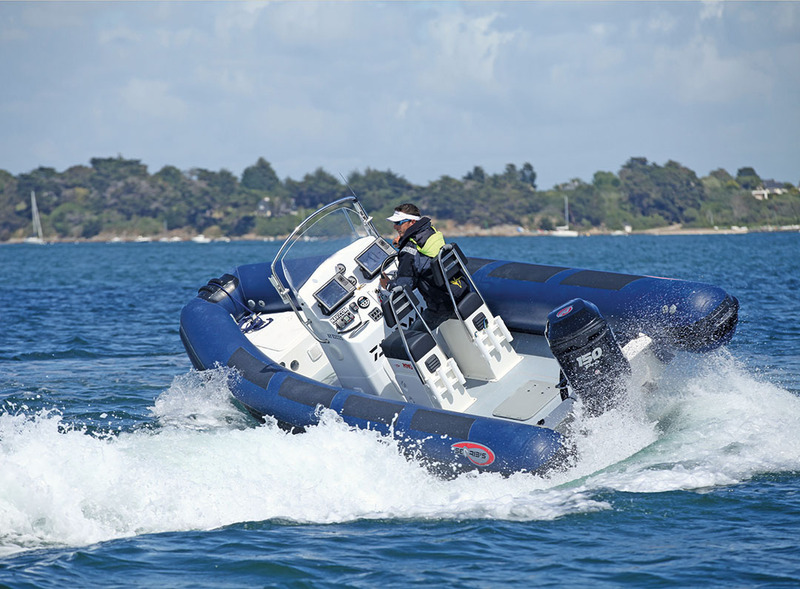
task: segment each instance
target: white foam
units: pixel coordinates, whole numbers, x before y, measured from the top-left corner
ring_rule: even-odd
[[[697,490],[712,486],[733,484],[763,473],[794,471],[800,469],[800,397],[747,373],[737,361],[722,351],[716,355],[705,359],[703,364],[688,367],[679,364],[672,369],[672,378],[651,399],[649,414],[657,420],[658,440],[630,460],[622,462],[592,478],[589,484],[605,486],[618,490],[636,492],[657,492],[675,490]]]
[[[150,409],[160,425],[167,427],[174,427],[190,429],[206,429],[246,423],[245,415],[234,404],[228,385],[229,379],[239,378],[233,369],[224,368],[201,372],[193,371],[176,377],[167,391],[160,395]]]
[[[611,508],[596,496],[603,488],[643,493],[733,484],[759,473],[800,469],[800,398],[748,374],[730,358],[722,354],[699,371],[680,366],[664,391],[635,395],[621,407],[596,418],[576,421],[577,462],[571,469],[543,478],[520,473],[509,477],[474,473],[443,481],[402,456],[395,444],[373,432],[352,430],[330,412],[304,435],[290,435],[271,424],[253,426],[233,404],[225,384],[229,375],[222,370],[182,375],[156,401],[152,411],[159,427],[104,437],[64,427],[62,417],[52,412],[0,414],[0,552],[54,545],[81,545],[138,534],[214,528],[238,522],[278,519],[296,522],[333,523],[375,518],[406,519],[447,519],[480,518],[523,520],[548,520],[571,514]]]

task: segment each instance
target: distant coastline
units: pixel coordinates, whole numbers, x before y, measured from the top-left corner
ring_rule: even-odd
[[[164,236],[141,236],[100,234],[91,238],[59,238],[47,239],[47,243],[154,243],[193,242],[200,243],[242,241],[282,242],[287,236],[266,237],[253,234],[231,237],[206,237],[201,234],[189,234],[185,232],[177,232]],[[719,227],[685,228],[677,224],[670,226],[626,232],[595,229],[580,233],[579,237],[606,236],[633,236],[642,235],[665,236],[696,235],[739,235],[754,233],[800,232],[800,225],[745,227]],[[538,230],[531,230],[515,225],[499,225],[487,228],[482,228],[472,225],[458,225],[451,221],[439,222],[433,221],[448,237],[550,237],[553,232]],[[25,240],[16,238],[1,242],[0,244],[23,244]]]
[[[581,237],[608,235],[622,236],[635,235],[653,235],[660,236],[683,235],[738,235],[750,233],[793,232],[800,231],[800,224],[776,226],[765,225],[756,227],[733,226],[729,227],[699,227],[687,228],[678,223],[673,225],[641,230],[632,230],[627,232],[596,229],[580,232]],[[460,237],[485,236],[502,237],[529,236],[550,236],[553,232],[537,230],[532,230],[516,225],[499,225],[487,228],[482,228],[472,225],[457,225],[451,221],[439,222],[434,222],[447,236]]]
[[[480,236],[555,235],[562,237],[605,234],[622,235],[643,233],[657,235],[745,233],[749,231],[792,230],[800,221],[800,189],[792,183],[760,178],[752,167],[739,168],[734,176],[721,168],[701,178],[693,171],[672,160],[661,166],[642,157],[631,157],[617,172],[597,171],[588,183],[577,178],[549,189],[538,189],[533,164],[508,164],[503,172],[490,174],[477,165],[460,178],[444,176],[425,185],[415,185],[394,172],[369,169],[350,173],[345,182],[320,168],[299,180],[281,179],[264,157],[237,176],[224,169],[217,172],[197,167],[184,171],[168,165],[152,175],[141,161],[120,157],[92,158],[88,165],[75,165],[61,172],[45,167],[15,176],[0,169],[0,242],[38,235],[37,218],[41,222],[43,239],[70,241],[211,241],[221,239],[266,239],[289,234],[303,219],[324,203],[356,194],[382,233],[393,234],[387,219],[398,202],[415,202],[447,235]]]

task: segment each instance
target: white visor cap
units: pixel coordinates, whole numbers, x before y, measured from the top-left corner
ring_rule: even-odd
[[[394,211],[393,215],[387,218],[387,220],[393,223],[400,223],[406,221],[417,221],[421,219],[421,217],[413,215],[399,211]]]

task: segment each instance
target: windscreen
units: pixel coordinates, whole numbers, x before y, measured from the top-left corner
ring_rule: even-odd
[[[297,292],[320,264],[336,252],[369,234],[357,212],[350,207],[342,207],[328,212],[310,224],[308,228],[294,236],[284,253],[280,263],[289,286]]]

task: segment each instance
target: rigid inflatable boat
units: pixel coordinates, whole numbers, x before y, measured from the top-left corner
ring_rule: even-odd
[[[318,423],[324,410],[333,411],[351,427],[375,430],[396,439],[402,450],[441,471],[457,473],[467,469],[507,473],[522,471],[540,472],[564,462],[570,454],[569,423],[576,410],[598,415],[614,405],[630,386],[655,388],[664,366],[678,351],[705,353],[725,344],[733,336],[738,318],[738,301],[719,287],[695,282],[508,261],[468,258],[455,243],[446,245],[434,261],[435,277],[452,302],[452,317],[433,331],[418,318],[425,304],[416,292],[380,289],[380,274],[396,271],[396,251],[377,231],[356,197],[348,197],[321,208],[300,224],[284,243],[272,262],[243,265],[207,283],[181,311],[180,336],[194,366],[199,370],[230,366],[230,388],[235,399],[250,413],[297,432]]]

